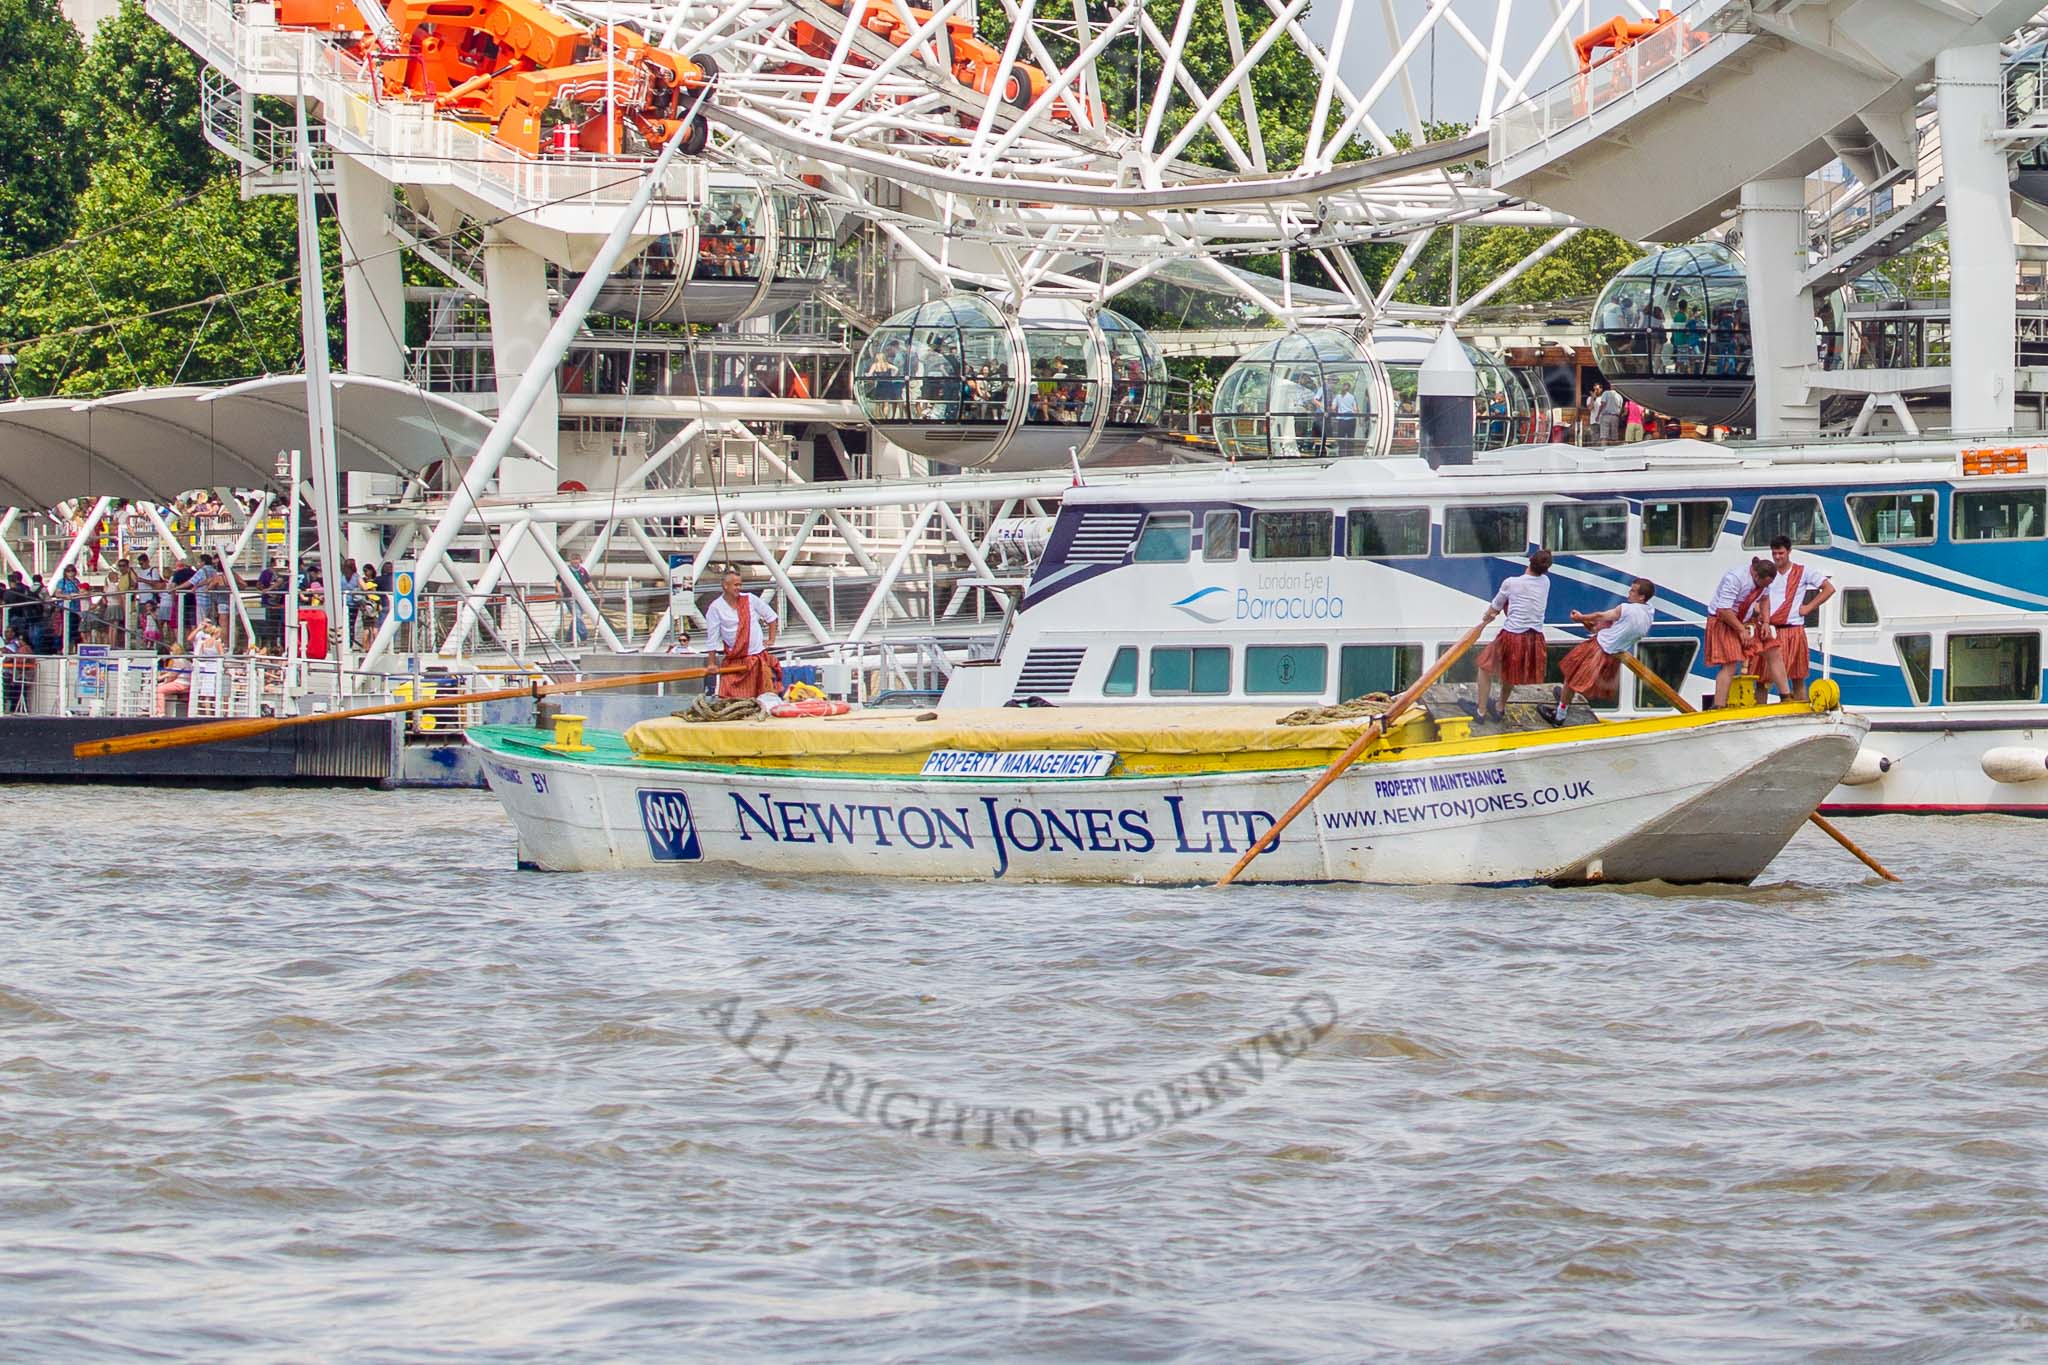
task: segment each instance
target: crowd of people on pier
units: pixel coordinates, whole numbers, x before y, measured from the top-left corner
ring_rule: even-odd
[[[1596,382],[1587,398],[1586,410],[1586,444],[1601,446],[1635,443],[1651,439],[1677,439],[1683,432],[1678,419],[1653,412],[1635,399],[1623,395],[1618,389]]]
[[[158,656],[157,715],[181,696],[197,702],[220,688],[220,661],[231,655],[281,660],[285,654],[287,593],[297,592],[298,657],[315,662],[330,657],[336,632],[346,632],[359,649],[367,647],[388,614],[393,566],[345,561],[337,614],[329,614],[329,594],[316,567],[303,568],[294,588],[283,565],[267,564],[253,576],[237,571],[224,555],[204,550],[170,566],[141,551],[116,558],[94,581],[72,563],[54,578],[12,570],[0,586],[0,673],[6,711],[24,710],[38,656],[80,655],[82,645]]]

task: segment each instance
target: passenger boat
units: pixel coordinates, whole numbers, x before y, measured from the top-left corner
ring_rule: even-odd
[[[666,718],[587,738],[565,716],[554,731],[501,726],[471,728],[489,784],[516,826],[521,865],[555,871],[679,868],[718,864],[769,872],[1038,881],[1192,883],[1218,879],[1364,730],[1364,717],[1284,725],[1273,707],[1097,706],[922,713],[872,711],[831,718],[698,723]],[[1867,723],[1835,707],[1782,704],[1602,723],[1580,707],[1562,725],[1483,735],[1435,688],[1404,714],[1251,864],[1245,878],[1281,882],[1434,883],[1747,882],[1759,875],[1851,766]]]
[[[1419,458],[1268,461],[1149,477],[1097,471],[1068,493],[995,657],[955,669],[940,706],[976,708],[1036,697],[1061,705],[1310,704],[1405,686],[1479,618],[1487,601],[1538,544],[1555,553],[1547,630],[1554,662],[1585,636],[1568,614],[1612,607],[1639,574],[1656,582],[1656,624],[1637,656],[1673,687],[1696,701],[1711,692],[1714,671],[1701,661],[1706,604],[1719,577],[1787,534],[1812,584],[1825,574],[1838,590],[1809,621],[1812,675],[1838,682],[1845,705],[1873,722],[1861,754],[1823,812],[2048,813],[2048,710],[2043,707],[2042,631],[2048,616],[2048,445],[2023,442],[1986,449],[1953,440],[1845,441],[1801,448],[1675,440],[1596,449],[1551,444],[1481,451],[1471,465],[1434,468]],[[1602,711],[1619,719],[1669,714],[1669,708],[1639,683]]]

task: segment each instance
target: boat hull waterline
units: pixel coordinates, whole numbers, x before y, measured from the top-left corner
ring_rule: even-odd
[[[1180,776],[1052,780],[873,776],[649,762],[600,762],[547,752],[543,733],[492,729],[476,733],[488,782],[517,828],[521,864],[545,870],[686,869],[711,863],[780,874],[848,873],[934,879],[1181,884],[1214,881],[1301,795],[1314,772],[1292,769]],[[1556,742],[1362,762],[1347,771],[1250,866],[1244,880],[1397,884],[1587,883],[1649,880],[1746,883],[1759,875],[1846,772],[1868,725],[1858,716],[1788,708],[1688,727],[1585,727],[1544,737]]]

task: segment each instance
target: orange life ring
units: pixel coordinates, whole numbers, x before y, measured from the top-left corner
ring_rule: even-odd
[[[827,699],[797,702],[785,702],[772,708],[770,714],[776,718],[796,718],[838,716],[850,713],[854,708],[847,702]]]

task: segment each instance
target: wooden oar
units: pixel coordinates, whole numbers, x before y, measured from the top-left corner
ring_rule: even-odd
[[[1487,622],[1476,625],[1436,662],[1424,676],[1398,697],[1386,712],[1374,720],[1344,752],[1312,783],[1308,789],[1239,859],[1217,883],[1218,887],[1230,885],[1255,858],[1277,838],[1281,832],[1357,759],[1376,742],[1387,725],[1410,709],[1429,687],[1433,686],[1477,640]]]
[[[1683,713],[1697,713],[1698,709],[1631,653],[1620,655],[1622,662],[1662,698]],[[1809,815],[1809,821],[1884,879],[1890,881],[1901,880],[1850,839],[1832,822],[1815,811]]]
[[[698,668],[644,673],[557,683],[538,683],[474,692],[446,694],[425,699],[294,716],[225,719],[74,744],[74,757],[80,759],[211,744],[253,737],[286,728],[342,720],[387,715],[489,701],[592,691],[646,684],[687,681],[742,670],[742,664],[715,668]]]

